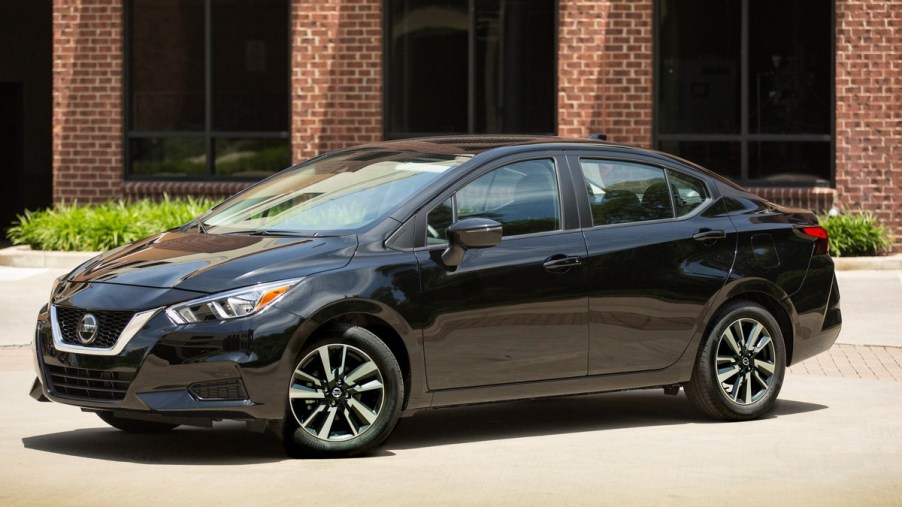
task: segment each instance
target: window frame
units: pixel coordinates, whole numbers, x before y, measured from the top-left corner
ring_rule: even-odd
[[[389,83],[392,58],[390,43],[391,23],[388,5],[389,0],[382,0],[382,73],[382,102],[381,106],[382,120],[382,139],[387,140],[421,137],[455,135],[469,135],[480,134],[476,130],[476,97],[477,89],[475,72],[477,67],[475,13],[477,0],[466,0],[468,13],[467,84],[467,132],[394,132],[389,129],[390,97]],[[521,135],[545,135],[556,136],[558,131],[559,107],[559,78],[558,73],[559,51],[554,50],[551,66],[554,73],[552,99],[552,132],[535,132]],[[560,1],[553,1],[554,13],[552,23],[554,28],[553,39],[553,48],[559,48],[559,39]],[[504,132],[485,132],[485,134],[504,134]]]
[[[580,154],[574,157],[576,163],[574,169],[578,174],[573,177],[581,177],[582,185],[577,186],[585,190],[587,182],[582,164],[582,160],[600,160],[614,164],[621,163],[648,167],[662,170],[664,181],[668,188],[672,187],[671,173],[675,173],[700,182],[705,191],[705,197],[691,212],[678,216],[672,193],[668,192],[670,199],[670,209],[673,216],[648,220],[637,220],[608,224],[596,224],[592,212],[592,204],[589,200],[588,192],[583,191],[580,197],[584,203],[584,207],[588,211],[583,229],[596,229],[600,227],[615,227],[632,226],[646,224],[656,224],[662,222],[688,220],[702,213],[715,200],[711,190],[711,186],[706,179],[697,175],[668,165],[651,163],[647,161],[594,155]]]
[[[292,161],[290,135],[293,112],[291,97],[291,71],[287,72],[286,89],[288,109],[287,131],[223,131],[213,130],[212,33],[212,6],[215,0],[204,0],[204,131],[192,130],[131,130],[132,112],[132,60],[131,56],[133,27],[133,0],[125,0],[122,11],[123,35],[122,67],[123,71],[122,96],[122,117],[123,121],[122,140],[122,173],[124,181],[177,181],[181,182],[202,181],[257,181],[266,178],[254,178],[217,175],[215,171],[215,143],[217,139],[288,139],[289,165]],[[133,174],[131,164],[131,140],[147,138],[199,138],[203,139],[206,171],[203,177],[186,176],[176,178]],[[290,68],[293,50],[292,49],[291,0],[286,0],[286,15],[285,19],[287,34],[288,64]],[[274,173],[285,168],[283,167],[274,168]]]
[[[554,175],[554,180],[556,184],[557,200],[558,223],[555,229],[510,235],[502,235],[502,239],[507,238],[515,238],[527,236],[536,236],[544,234],[556,233],[565,230],[564,223],[564,196],[561,186],[561,169],[554,156],[542,157],[527,158],[508,162],[497,165],[488,170],[480,172],[475,178],[469,179],[463,184],[457,185],[449,197],[430,207],[425,214],[428,231],[428,216],[438,207],[451,198],[452,224],[460,221],[458,195],[461,191],[481,178],[497,171],[519,163],[534,161],[550,161]],[[426,240],[427,247],[436,245],[429,245],[429,239],[427,235]]]
[[[703,141],[712,142],[731,142],[740,144],[740,178],[735,182],[744,186],[773,187],[795,187],[808,188],[825,186],[835,188],[836,182],[836,0],[829,0],[830,15],[830,75],[829,134],[754,134],[750,132],[750,105],[749,100],[750,88],[749,81],[750,7],[752,0],[741,0],[740,29],[740,132],[735,134],[664,134],[660,132],[662,114],[660,105],[662,92],[661,79],[661,0],[654,0],[653,9],[653,114],[652,145],[657,149],[661,149],[661,143],[666,141],[681,142]],[[750,144],[757,142],[829,142],[829,177],[827,183],[804,181],[774,181],[749,178]],[[708,168],[716,172],[718,168]]]
[[[576,196],[580,219],[580,229],[585,230],[593,230],[603,228],[609,228],[630,227],[669,222],[678,222],[690,220],[704,213],[721,196],[707,176],[697,173],[689,168],[655,159],[640,157],[619,156],[609,152],[596,152],[579,151],[568,155],[567,159],[571,172],[571,176],[574,180],[573,186]],[[706,190],[706,199],[697,206],[689,213],[676,217],[676,209],[672,194],[670,200],[674,216],[669,218],[596,225],[592,214],[590,200],[585,188],[586,183],[581,164],[582,159],[601,160],[613,163],[623,163],[647,166],[663,170],[666,183],[670,186],[670,171],[700,181]]]
[[[482,176],[496,169],[516,163],[534,160],[550,160],[554,166],[559,196],[560,226],[554,230],[507,236],[502,236],[502,242],[527,237],[558,234],[581,229],[579,204],[574,195],[573,175],[565,153],[554,151],[543,151],[508,155],[482,164],[478,168],[471,170],[441,191],[437,193],[407,220],[414,221],[413,251],[447,248],[448,244],[428,244],[427,235],[428,215],[438,206],[452,197],[453,224],[457,218],[456,197],[458,191]]]

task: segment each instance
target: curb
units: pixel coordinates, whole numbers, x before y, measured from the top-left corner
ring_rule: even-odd
[[[35,251],[27,246],[14,246],[0,249],[0,266],[35,268],[71,269],[99,254],[101,252],[71,252],[49,251]],[[902,253],[897,255],[874,257],[835,257],[833,260],[838,271],[873,270],[877,271],[898,270],[902,271]]]
[[[902,254],[878,257],[834,257],[834,262],[837,270],[842,271],[867,270],[885,271],[888,270],[902,270]]]
[[[14,246],[0,249],[0,266],[32,268],[72,269],[96,255],[100,252],[72,252],[50,251],[34,251],[28,246]]]

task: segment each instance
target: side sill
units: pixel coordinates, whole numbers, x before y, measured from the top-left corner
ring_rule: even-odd
[[[556,380],[468,388],[433,391],[433,408],[460,405],[496,402],[594,393],[598,393],[637,389],[653,388],[686,382],[690,378],[681,378],[679,362],[673,366],[660,370],[621,374],[613,374],[590,376]]]

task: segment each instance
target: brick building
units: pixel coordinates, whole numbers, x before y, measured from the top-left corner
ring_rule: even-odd
[[[0,131],[25,133],[6,137],[3,164],[11,182],[3,191],[10,210],[77,198],[80,202],[166,193],[226,195],[279,168],[328,150],[376,140],[428,134],[481,133],[531,133],[581,137],[601,131],[617,142],[661,149],[703,164],[778,202],[820,209],[870,210],[902,236],[902,0],[889,0],[323,0],[29,0],[0,6],[0,33],[26,57],[0,68],[0,105],[13,113],[0,116]]]

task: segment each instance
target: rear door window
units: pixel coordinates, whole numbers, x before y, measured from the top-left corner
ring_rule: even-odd
[[[605,225],[665,219],[689,215],[708,201],[710,195],[705,184],[701,180],[677,171],[638,163],[598,159],[581,159],[580,164],[592,212],[593,226]]]
[[[704,203],[708,198],[708,193],[703,182],[690,176],[674,171],[668,169],[667,171],[671,186],[674,199],[675,208],[677,217],[681,217],[690,214]]]
[[[636,222],[674,218],[674,212],[671,193],[668,189],[668,184],[665,172],[662,168],[629,162],[594,159],[581,159],[580,163],[592,212],[593,226]]]

